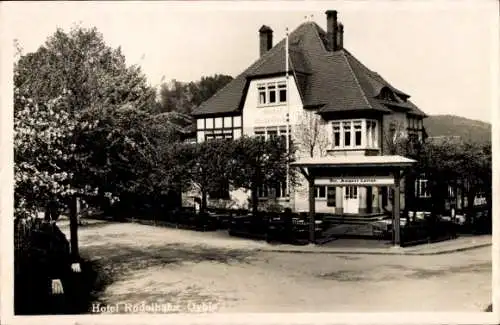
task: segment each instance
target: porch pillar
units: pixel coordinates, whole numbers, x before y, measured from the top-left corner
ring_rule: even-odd
[[[367,207],[368,201],[368,187],[364,186],[358,186],[358,213],[361,214],[366,214],[368,211],[368,205]]]
[[[315,177],[310,173],[308,178],[309,188],[309,239],[310,243],[315,243],[315,190],[314,183]]]
[[[373,195],[372,204],[372,212],[374,213],[378,213],[380,212],[379,207],[380,207],[381,199],[379,196],[379,187],[377,186],[373,186],[372,189],[372,197]]]
[[[336,200],[335,213],[338,214],[343,214],[343,208],[344,192],[343,187],[337,185],[335,194],[336,196]]]
[[[394,184],[393,207],[393,219],[394,239],[394,246],[400,246],[400,170],[398,169],[394,171]]]

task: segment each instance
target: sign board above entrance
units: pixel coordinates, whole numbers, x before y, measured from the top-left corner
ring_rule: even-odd
[[[365,177],[342,177],[320,178],[315,179],[315,185],[323,185],[346,186],[387,186],[394,185],[394,177],[390,176],[377,176],[369,177],[371,176]]]

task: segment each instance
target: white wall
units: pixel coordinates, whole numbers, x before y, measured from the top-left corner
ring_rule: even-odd
[[[278,104],[271,106],[258,107],[258,93],[257,84],[265,82],[285,81],[285,76],[278,77],[252,80],[250,83],[243,107],[243,120],[244,134],[249,135],[253,135],[254,127],[273,126],[277,126],[286,125],[287,104]],[[289,85],[288,98],[289,102],[288,106],[290,114],[290,125],[297,125],[298,117],[303,110],[303,106],[297,86],[294,79],[291,75],[289,78]]]

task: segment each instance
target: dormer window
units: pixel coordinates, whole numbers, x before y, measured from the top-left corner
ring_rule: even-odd
[[[257,85],[258,93],[258,106],[272,106],[284,104],[287,102],[287,93],[286,84],[283,80],[279,82],[272,82],[259,84]]]
[[[385,88],[382,89],[378,97],[379,99],[387,101],[395,101],[394,95],[391,91],[391,90],[385,87]]]

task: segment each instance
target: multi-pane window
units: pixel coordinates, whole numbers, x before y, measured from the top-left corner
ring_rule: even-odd
[[[254,134],[256,137],[260,137],[264,139],[272,139],[278,137],[284,140],[286,140],[287,130],[287,126],[268,126],[266,127],[256,127],[254,130]],[[290,126],[289,139],[291,139],[291,128]]]
[[[287,101],[287,97],[286,84],[278,84],[279,92],[279,102],[284,103]]]
[[[333,125],[334,144],[334,147],[340,147],[340,123],[338,122],[334,122]]]
[[[287,195],[287,191],[286,182],[278,182],[275,186],[275,191],[276,197],[281,198],[288,196]]]
[[[269,97],[269,103],[272,104],[276,103],[276,85],[274,84],[270,85],[268,85]]]
[[[361,121],[355,121],[354,124],[355,142],[355,146],[361,146],[362,132],[362,126]]]
[[[264,85],[260,85],[258,86],[259,100],[259,105],[264,105],[268,102],[266,100],[267,96],[267,94],[266,87]]]
[[[315,186],[315,198],[324,199],[326,199],[326,186]]]
[[[263,185],[258,188],[258,197],[261,198],[268,198],[270,197],[283,198],[287,196],[287,193],[286,182],[276,182],[276,183],[270,186]]]
[[[347,122],[344,122],[342,123],[344,135],[344,146],[346,147],[350,147],[351,145],[351,121]]]
[[[426,179],[417,179],[415,182],[415,196],[421,198],[427,198],[431,196],[430,194],[430,190],[428,184],[428,180]]]
[[[197,119],[196,126],[197,124],[197,142],[202,142],[207,140],[218,139],[236,139],[241,137],[242,133],[241,116],[224,116],[226,117],[204,118]]]
[[[258,102],[259,106],[273,105],[282,104],[286,103],[287,99],[287,91],[285,82],[271,82],[267,83],[257,84],[258,94]]]
[[[267,135],[268,133],[268,137],[269,139],[273,139],[277,138],[278,134],[278,130],[268,130]]]
[[[377,121],[359,119],[361,120],[348,120],[332,122],[333,132],[333,143],[334,149],[347,149],[378,148],[378,134]]]
[[[266,135],[265,130],[258,130],[260,131],[255,131],[254,134],[256,138],[258,138],[265,139],[266,137]]]
[[[327,189],[326,197],[327,201],[327,206],[330,207],[335,207],[336,205],[336,187],[334,186],[328,186]]]
[[[423,122],[422,118],[410,116],[408,116],[407,119],[407,130],[408,134],[413,140],[417,140],[422,141],[423,137]]]
[[[258,189],[258,196],[261,198],[267,198],[268,196],[269,190],[268,192],[268,187],[266,186],[260,186]]]
[[[345,189],[345,199],[357,199],[358,195],[358,187],[356,186],[346,186]]]
[[[377,125],[376,121],[368,120],[366,122],[366,139],[367,147],[373,148],[377,148],[378,138]]]

